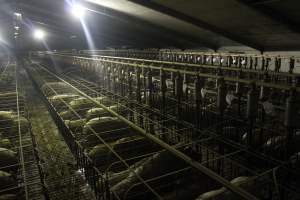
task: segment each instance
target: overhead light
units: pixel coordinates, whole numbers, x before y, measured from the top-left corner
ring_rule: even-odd
[[[13,34],[18,35],[18,33],[16,32]]]
[[[14,15],[14,20],[21,22],[22,20],[22,14],[18,12],[15,12]]]
[[[71,7],[71,12],[73,16],[80,19],[80,18],[84,17],[85,11],[86,10],[82,5],[78,4],[73,4]]]
[[[18,17],[22,17],[22,14],[17,12],[15,12],[14,15]]]
[[[19,30],[21,28],[18,26],[13,27],[17,30]]]
[[[34,38],[38,40],[43,40],[44,39],[46,35],[44,31],[39,29],[38,29],[34,31]]]

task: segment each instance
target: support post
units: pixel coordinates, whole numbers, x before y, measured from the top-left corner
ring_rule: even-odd
[[[250,89],[247,95],[247,118],[249,123],[248,126],[247,143],[248,147],[250,147],[252,146],[253,138],[252,134],[253,130],[253,126],[258,112],[258,101],[259,95],[257,90],[256,89],[256,85],[253,81],[250,85]]]
[[[299,106],[297,100],[296,94],[296,90],[293,88],[292,90],[291,88],[290,94],[286,101],[285,117],[284,124],[287,130],[286,150],[285,157],[287,159],[288,159],[293,151],[293,148],[296,144],[293,143],[293,140],[294,130],[297,126],[299,122],[298,119],[298,114]]]
[[[201,108],[202,104],[202,99],[201,90],[204,86],[204,82],[203,78],[201,78],[198,74],[197,77],[194,84],[195,84],[195,94],[196,92],[195,96],[196,110],[196,126],[197,128],[201,128],[201,124],[202,112]]]
[[[166,79],[166,74],[164,70],[162,68],[160,71],[160,85],[161,95],[162,111],[164,115],[166,112],[166,94],[167,90]]]
[[[178,72],[176,77],[175,86],[176,90],[177,106],[177,117],[179,120],[182,119],[182,107],[181,103],[183,94],[183,79],[182,75]]]

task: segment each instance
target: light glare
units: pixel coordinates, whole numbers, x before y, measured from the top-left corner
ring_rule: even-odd
[[[82,18],[84,16],[85,12],[85,8],[79,4],[75,4],[73,5],[72,6],[72,15],[77,18]]]
[[[3,36],[2,33],[0,33],[0,45],[1,47],[4,43],[4,45],[9,45],[9,44],[5,38],[4,34]]]
[[[45,36],[45,32],[42,30],[35,30],[34,33],[34,38],[39,40],[43,40]]]
[[[22,17],[22,14],[17,12],[15,12],[14,15],[18,17]]]

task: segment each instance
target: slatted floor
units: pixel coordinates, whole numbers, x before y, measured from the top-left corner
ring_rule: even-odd
[[[27,89],[27,99],[29,103],[29,110],[32,126],[33,133],[35,136],[37,143],[38,152],[42,161],[42,167],[45,174],[45,178],[46,186],[50,199],[57,200],[55,199],[64,200],[76,199],[85,200],[93,200],[94,198],[90,190],[82,176],[76,170],[75,166],[76,164],[70,151],[60,135],[56,126],[41,99],[39,99],[37,93],[32,89]]]

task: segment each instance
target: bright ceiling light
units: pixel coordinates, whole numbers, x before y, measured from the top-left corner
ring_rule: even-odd
[[[17,12],[15,12],[14,15],[18,17],[22,17],[22,14]]]
[[[79,4],[73,4],[71,8],[72,9],[71,12],[73,16],[80,19],[80,18],[84,17],[85,11],[86,9],[82,6]]]
[[[45,33],[43,30],[38,29],[34,31],[34,38],[38,40],[43,40],[44,39],[46,34]]]
[[[17,30],[19,30],[20,27],[18,26],[13,27]]]
[[[22,21],[22,14],[17,12],[15,12],[14,15],[14,19],[18,21]]]

